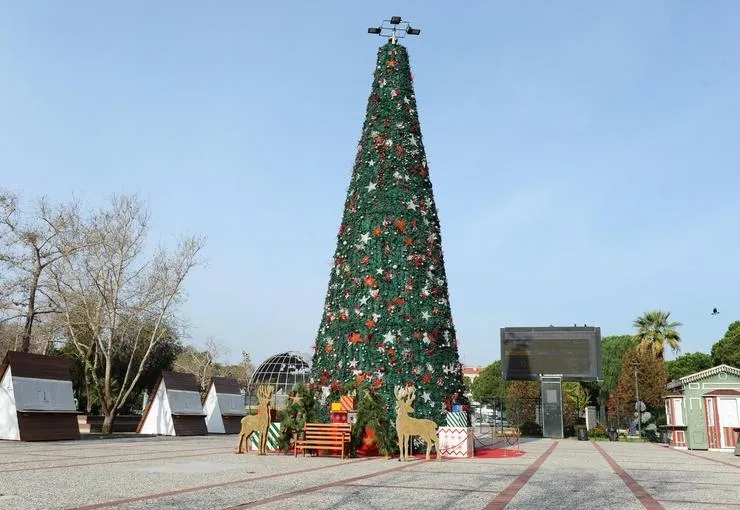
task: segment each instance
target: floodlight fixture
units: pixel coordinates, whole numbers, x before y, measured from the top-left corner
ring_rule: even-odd
[[[398,39],[404,38],[408,35],[420,35],[421,30],[417,28],[412,28],[408,21],[403,20],[400,16],[394,16],[387,20],[383,20],[381,26],[368,28],[368,33],[385,37],[389,37],[389,41],[394,44],[396,44]]]

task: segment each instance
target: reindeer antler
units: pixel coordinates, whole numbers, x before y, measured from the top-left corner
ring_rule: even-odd
[[[407,389],[406,394],[407,398],[406,399],[409,404],[411,404],[415,399],[415,387],[412,386]]]
[[[274,387],[270,385],[271,386],[265,385],[260,385],[257,390],[257,395],[259,400],[262,401],[268,400],[271,398],[274,391]]]

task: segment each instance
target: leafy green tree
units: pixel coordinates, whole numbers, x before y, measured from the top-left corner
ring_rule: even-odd
[[[633,338],[639,348],[651,352],[657,357],[662,359],[664,356],[664,351],[666,346],[670,347],[673,352],[680,352],[680,334],[676,329],[682,325],[680,322],[670,322],[670,312],[659,310],[655,310],[646,312],[635,320],[633,326],[638,329]]]
[[[632,348],[634,343],[633,337],[626,335],[608,336],[602,339],[602,357],[603,377],[600,394],[602,401],[607,399],[616,388],[621,374],[624,354]]]
[[[471,391],[474,400],[484,405],[494,405],[496,402],[496,398],[504,397],[506,385],[501,373],[501,361],[497,360],[492,363],[483,369],[473,381]]]
[[[415,414],[444,424],[444,403],[455,393],[463,395],[465,389],[450,306],[438,217],[420,127],[407,50],[404,46],[390,42],[379,49],[369,102],[339,231],[321,323],[316,338],[312,369],[315,382],[331,393],[322,398],[336,398],[343,385],[350,381],[369,383],[388,402],[394,402],[393,387],[413,384],[416,388]]]
[[[740,369],[740,321],[734,321],[729,326],[727,331],[721,340],[717,342],[712,346],[711,353],[712,360],[714,365],[726,364]]]
[[[687,353],[675,359],[666,362],[666,369],[668,374],[669,380],[675,380],[680,378],[713,367],[712,355],[700,352],[694,353]]]

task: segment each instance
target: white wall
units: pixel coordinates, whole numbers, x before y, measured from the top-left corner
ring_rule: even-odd
[[[17,412],[11,372],[11,367],[8,367],[0,381],[0,439],[9,440],[20,440],[20,434],[17,417]]]
[[[162,379],[156,393],[152,399],[151,406],[144,422],[139,433],[146,434],[153,434],[174,436],[175,432],[165,383]]]
[[[212,383],[203,407],[203,412],[206,416],[206,422],[208,433],[225,433],[225,430],[221,410],[219,404],[219,399],[216,390],[215,385]]]

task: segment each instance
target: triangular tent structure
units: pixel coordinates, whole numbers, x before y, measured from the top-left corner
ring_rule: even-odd
[[[208,433],[205,422],[198,385],[194,375],[175,372],[163,371],[155,386],[153,393],[149,400],[137,429],[137,433],[176,436],[204,435]]]
[[[80,439],[80,435],[68,360],[66,358],[19,352],[9,351],[6,355],[0,370],[0,439],[28,441]]]
[[[203,408],[203,412],[206,416],[207,429],[209,433],[217,433],[236,434],[240,432],[241,420],[246,414],[244,399],[239,385],[236,379],[216,377],[212,380]]]

